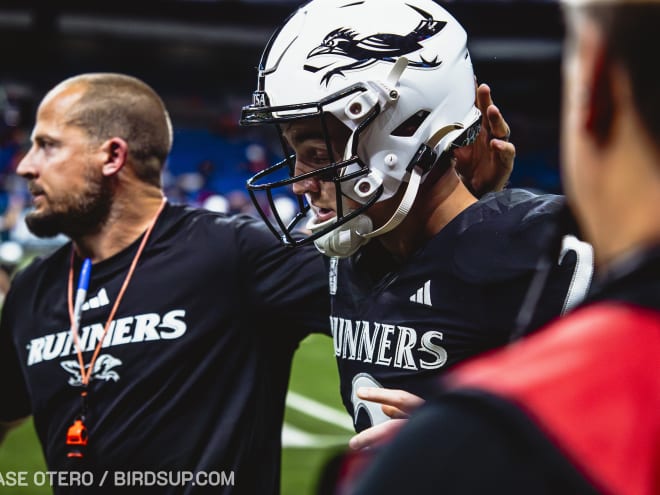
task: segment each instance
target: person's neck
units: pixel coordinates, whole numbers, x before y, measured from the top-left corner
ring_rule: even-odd
[[[596,170],[599,175],[594,183],[598,194],[590,201],[588,209],[589,213],[584,224],[588,239],[594,246],[597,267],[601,271],[606,271],[609,264],[638,250],[660,243],[660,217],[654,208],[660,201],[660,149],[639,125],[637,119],[631,117],[620,120],[608,148],[589,164],[590,170]]]
[[[93,263],[105,260],[120,252],[138,239],[147,229],[154,220],[164,200],[162,192],[158,187],[143,187],[140,191],[135,191],[131,194],[126,194],[114,200],[110,213],[106,221],[99,231],[73,239],[74,247],[78,256],[91,258]]]
[[[411,211],[403,222],[393,231],[378,238],[387,250],[398,259],[405,260],[413,253],[437,234],[458,215],[477,200],[474,196],[460,180],[453,168],[452,168],[439,179],[430,183],[425,182],[421,187]]]

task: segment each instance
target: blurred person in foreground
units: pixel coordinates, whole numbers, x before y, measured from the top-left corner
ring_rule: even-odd
[[[280,247],[261,221],[244,215],[232,216],[168,203],[161,188],[161,173],[172,142],[171,122],[160,97],[141,80],[121,74],[85,74],[62,81],[45,96],[38,107],[31,147],[16,171],[27,180],[35,209],[25,218],[31,232],[42,237],[63,233],[72,240],[50,255],[36,260],[16,276],[4,304],[0,326],[0,371],[4,394],[0,406],[0,436],[31,414],[50,472],[92,472],[92,486],[54,485],[55,493],[116,493],[130,485],[135,492],[167,494],[209,493],[273,494],[279,492],[281,428],[292,355],[299,342],[312,331],[327,332],[328,297],[323,262],[314,248],[296,252]],[[166,473],[156,486],[144,487],[133,477],[123,486],[121,473]]]
[[[530,284],[542,273],[544,280],[537,298],[541,303],[522,322],[516,334],[521,335],[562,313],[583,297],[593,273],[591,247],[565,232],[555,232],[554,225],[563,205],[563,197],[513,189],[487,194],[477,201],[478,184],[462,180],[464,155],[489,150],[495,163],[514,159],[508,126],[491,102],[487,86],[476,87],[464,29],[442,6],[430,0],[368,0],[360,2],[316,0],[299,7],[265,48],[252,105],[243,109],[243,125],[275,124],[285,146],[286,160],[256,175],[248,183],[254,199],[264,191],[271,201],[279,187],[291,187],[300,198],[301,211],[291,225],[281,219],[271,222],[272,231],[287,245],[304,246],[312,242],[328,257],[331,306],[330,320],[344,404],[360,434],[350,442],[355,449],[373,444],[401,420],[434,389],[439,375],[461,361],[511,341]],[[295,241],[290,233],[307,214],[310,236]],[[557,238],[557,250],[549,265],[543,265],[540,257]]]
[[[652,495],[660,493],[660,220],[655,207],[660,203],[660,89],[654,64],[660,1],[577,0],[564,2],[568,32],[563,66],[562,173],[567,197],[586,238],[594,245],[598,275],[592,293],[576,310],[532,336],[501,351],[465,364],[445,378],[442,390],[414,416],[363,477],[356,494],[442,493],[447,494],[587,494]]]

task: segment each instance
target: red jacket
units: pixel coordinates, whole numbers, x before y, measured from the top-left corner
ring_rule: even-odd
[[[511,402],[527,413],[542,431],[595,486],[607,493],[638,495],[660,494],[660,312],[619,303],[609,302],[587,306],[556,322],[546,329],[502,351],[459,367],[452,376],[450,383],[452,387],[484,390]]]

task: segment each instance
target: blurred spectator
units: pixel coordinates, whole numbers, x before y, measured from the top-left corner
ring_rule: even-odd
[[[247,161],[242,167],[251,175],[252,175],[268,167],[270,164],[267,159],[267,153],[266,149],[263,145],[256,143],[251,143],[245,149],[245,154]]]
[[[0,306],[4,301],[4,299],[10,287],[11,282],[11,278],[24,257],[24,251],[21,245],[14,241],[3,241],[0,245]]]
[[[179,188],[184,192],[187,202],[192,204],[197,202],[197,198],[204,184],[204,178],[197,172],[189,172],[187,173],[182,173],[177,177],[176,182]]]
[[[244,190],[233,190],[228,193],[227,197],[229,205],[229,209],[228,213],[232,214],[243,213],[253,215],[257,215],[253,205],[249,198],[247,194]]]
[[[207,197],[204,201],[202,207],[210,211],[222,213],[228,213],[230,208],[229,207],[229,201],[223,196],[218,194],[214,194]]]
[[[8,241],[11,235],[11,233],[16,227],[25,205],[23,197],[21,194],[12,193],[8,195],[8,204],[4,212],[0,217],[0,241]]]

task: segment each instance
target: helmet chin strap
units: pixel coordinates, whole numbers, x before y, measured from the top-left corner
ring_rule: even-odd
[[[400,203],[392,217],[380,228],[373,230],[373,224],[370,218],[364,214],[358,215],[344,224],[332,230],[314,241],[316,248],[323,254],[330,257],[346,258],[350,256],[371,239],[394,229],[404,220],[410,211],[418,192],[424,172],[421,166],[413,166],[406,190]],[[455,130],[462,129],[463,125],[456,123],[445,126],[434,133],[425,145],[432,151],[444,136]],[[313,218],[305,226],[314,233],[328,227],[338,220],[334,217],[318,224]]]
[[[403,197],[399,205],[394,213],[386,223],[377,229],[369,232],[357,232],[358,235],[364,238],[369,239],[382,235],[396,228],[406,217],[409,213],[412,207],[420,186],[423,173],[419,167],[415,166],[411,172],[407,187]]]
[[[372,224],[371,219],[363,214],[361,214],[327,233],[314,241],[315,247],[323,254],[330,257],[337,257],[342,258],[350,256],[370,240],[358,234],[358,230],[372,230]],[[310,231],[315,232],[324,229],[336,222],[338,218],[334,217],[321,223],[316,223],[314,218],[309,220],[306,226]]]
[[[382,235],[396,228],[406,217],[412,208],[418,192],[424,172],[420,166],[413,166],[406,190],[400,203],[393,215],[386,223],[377,229],[369,232],[361,231],[357,231],[357,235],[364,238],[369,239]],[[458,123],[454,123],[443,127],[434,133],[429,140],[425,144],[430,150],[434,149],[444,136],[455,130],[462,129],[464,126]]]

